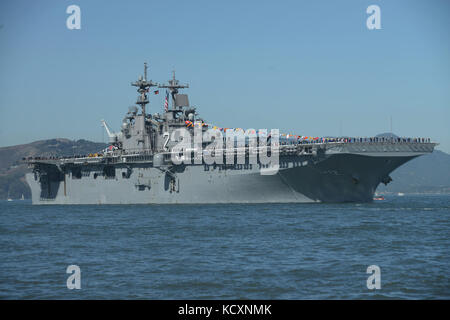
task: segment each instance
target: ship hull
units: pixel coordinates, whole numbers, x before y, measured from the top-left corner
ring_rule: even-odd
[[[354,154],[334,154],[321,159],[297,156],[280,159],[280,168],[276,174],[261,174],[260,165],[184,165],[165,168],[155,168],[146,163],[128,165],[116,164],[114,176],[95,176],[94,170],[84,166],[82,177],[75,177],[72,173],[56,172],[58,168],[48,168],[44,179],[35,173],[27,173],[26,179],[32,190],[32,204],[196,204],[219,203],[296,203],[319,202],[371,202],[378,184],[389,181],[389,173],[416,156],[370,156]]]

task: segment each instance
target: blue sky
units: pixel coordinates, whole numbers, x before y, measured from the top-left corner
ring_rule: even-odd
[[[375,0],[311,1],[77,1],[18,1],[2,0],[0,6],[0,146],[28,143],[35,140],[58,137],[107,141],[99,122],[103,118],[117,131],[128,108],[135,100],[137,93],[130,84],[142,71],[144,60],[150,64],[150,78],[159,82],[166,81],[175,68],[179,81],[190,83],[190,100],[207,122],[223,127],[260,128],[277,128],[286,133],[319,136],[339,135],[370,136],[389,131],[389,120],[392,115],[394,133],[404,136],[425,136],[441,142],[440,149],[450,153],[450,1],[381,1]],[[381,30],[367,30],[366,25],[366,7],[375,3],[381,7]],[[71,3],[81,7],[81,30],[67,30],[66,25],[66,9]],[[152,96],[150,108],[151,113],[162,111],[164,95]]]

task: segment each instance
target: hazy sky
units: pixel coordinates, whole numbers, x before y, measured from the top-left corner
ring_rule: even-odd
[[[441,142],[440,149],[450,153],[450,1],[380,1],[376,0],[308,1],[98,1],[15,1],[1,0],[0,8],[0,146],[19,144],[41,139],[60,137],[106,141],[99,120],[103,118],[117,131],[124,115],[138,94],[130,84],[142,72],[144,60],[150,64],[150,79],[160,82],[166,81],[174,68],[179,80],[190,84],[190,101],[207,122],[223,127],[260,128],[277,128],[286,133],[318,136],[339,135],[370,136],[389,131],[389,120],[392,115],[394,133],[404,136],[425,136]],[[366,7],[376,3],[381,9],[381,30],[368,30],[366,26]],[[66,7],[76,3],[81,9],[81,30],[69,30],[66,26]],[[163,94],[151,96],[150,112],[161,112],[163,108]]]

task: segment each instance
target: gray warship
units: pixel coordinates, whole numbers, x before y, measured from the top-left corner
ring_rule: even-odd
[[[174,131],[182,129],[193,135],[196,127],[203,132],[211,128],[198,114],[196,108],[190,105],[188,95],[179,91],[189,87],[176,80],[175,75],[165,84],[159,84],[147,79],[147,64],[144,64],[144,74],[130,85],[137,87],[138,95],[136,105],[129,107],[128,112],[123,120],[120,132],[115,133],[102,121],[110,139],[110,147],[95,154],[67,157],[37,157],[24,159],[30,168],[25,178],[31,189],[33,204],[165,204],[250,203],[355,202],[372,202],[377,186],[381,183],[387,184],[392,180],[389,174],[398,167],[416,157],[432,152],[436,144],[427,138],[374,137],[307,138],[300,136],[278,138],[274,144],[269,134],[256,139],[256,150],[263,149],[272,156],[276,155],[278,160],[276,168],[263,162],[259,156],[251,158],[252,152],[250,148],[240,148],[233,143],[232,147],[223,148],[223,153],[217,153],[223,162],[211,163],[201,158],[208,150],[205,143],[183,149],[197,161],[180,161],[180,152],[176,148],[181,139],[172,139]],[[166,90],[164,112],[151,114],[146,111],[151,91]],[[240,154],[243,161],[235,161]]]

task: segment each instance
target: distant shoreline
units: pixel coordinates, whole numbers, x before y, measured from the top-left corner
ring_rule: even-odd
[[[384,195],[399,195],[397,194],[402,193],[406,196],[413,195],[450,195],[450,192],[411,192],[393,192],[389,191],[389,192],[384,191],[382,192],[377,192],[377,194]]]

